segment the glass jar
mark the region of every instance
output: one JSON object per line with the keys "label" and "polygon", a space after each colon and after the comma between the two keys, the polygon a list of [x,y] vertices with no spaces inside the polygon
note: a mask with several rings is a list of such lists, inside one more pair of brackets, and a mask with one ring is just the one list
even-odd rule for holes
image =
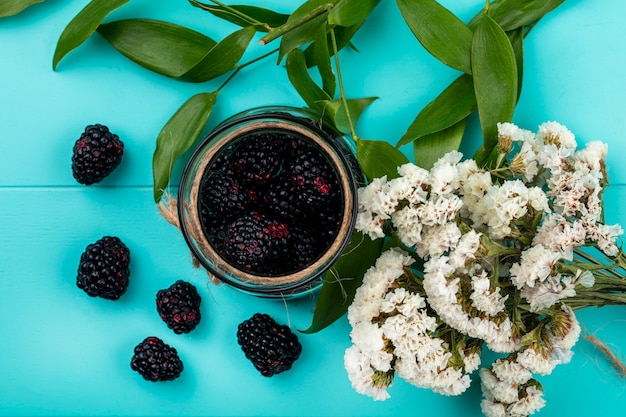
{"label": "glass jar", "polygon": [[[357,189],[366,182],[356,160],[353,140],[323,125],[313,113],[305,109],[289,107],[258,107],[238,114],[224,121],[206,136],[192,155],[183,172],[178,193],[178,212],[182,233],[194,256],[213,278],[253,295],[269,298],[288,298],[312,292],[321,285],[324,275],[343,252],[353,232],[357,208]],[[269,144],[258,145],[265,139]]]}

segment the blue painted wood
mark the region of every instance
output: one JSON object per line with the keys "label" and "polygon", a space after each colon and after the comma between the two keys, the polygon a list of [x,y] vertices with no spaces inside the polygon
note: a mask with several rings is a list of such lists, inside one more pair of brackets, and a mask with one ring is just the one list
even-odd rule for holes
{"label": "blue painted wood", "polygon": [[[311,297],[285,303],[254,298],[227,287],[210,284],[204,272],[191,267],[189,252],[178,230],[163,220],[152,201],[151,159],[159,129],[186,98],[199,91],[211,91],[220,82],[199,84],[180,83],[141,69],[118,54],[97,35],[66,57],[54,73],[50,65],[56,41],[64,26],[87,1],[46,1],[14,17],[0,20],[0,197],[0,281],[0,415],[401,415],[480,416],[480,390],[477,382],[461,397],[447,398],[395,381],[388,402],[375,402],[353,391],[343,368],[343,351],[350,345],[345,317],[319,334],[299,336],[305,350],[291,371],[269,379],[260,376],[244,358],[235,342],[236,324],[260,310],[300,329],[309,326],[315,300]],[[531,130],[545,120],[558,120],[572,129],[581,142],[601,139],[609,144],[608,164],[612,186],[606,192],[607,222],[625,222],[626,170],[620,158],[624,154],[622,100],[626,95],[624,1],[606,0],[602,2],[567,2],[541,22],[527,39],[525,85],[514,121]],[[396,142],[420,109],[456,76],[428,55],[410,35],[392,1],[382,2],[355,41],[361,53],[345,52],[342,61],[349,96],[381,96],[364,115],[358,130],[362,137]],[[548,403],[542,415],[611,415],[626,406],[624,379],[619,377],[596,349],[582,339],[576,347],[573,361],[542,380]],[[132,251],[131,283],[127,294],[117,302],[89,298],[74,285],[78,259],[87,244],[106,234],[120,235]],[[127,144],[121,167],[99,185],[84,188],[72,179],[70,167],[71,147],[86,123],[107,123]],[[241,110],[264,104],[302,104],[287,82],[283,66],[258,64],[224,91],[208,127]],[[154,303],[155,293],[178,279],[186,279],[197,285],[203,298],[201,326],[189,335],[175,335],[159,320]],[[182,377],[173,383],[149,384],[129,369],[133,346],[147,335],[157,335],[178,349],[186,366]],[[143,17],[160,18],[184,24],[220,38],[233,27],[209,22],[207,15],[184,2],[136,0],[114,13],[110,18]],[[579,316],[584,329],[606,341],[618,354],[626,350],[623,306],[581,311]],[[441,2],[466,21],[483,5],[482,1],[447,0]],[[257,1],[289,12],[295,1]],[[477,121],[469,125],[478,139]],[[469,153],[478,142],[463,145]]]}

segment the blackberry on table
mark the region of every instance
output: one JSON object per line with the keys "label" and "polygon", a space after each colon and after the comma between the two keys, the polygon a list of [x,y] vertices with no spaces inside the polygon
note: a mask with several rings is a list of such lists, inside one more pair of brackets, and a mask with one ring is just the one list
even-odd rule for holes
{"label": "blackberry on table", "polygon": [[240,323],[237,330],[237,340],[246,357],[263,376],[269,377],[291,369],[293,364],[300,356],[302,347],[296,335],[285,325],[278,324],[273,318],[266,314],[256,313],[251,318]]}
{"label": "blackberry on table", "polygon": [[96,242],[89,244],[81,255],[77,276],[77,286],[83,290],[90,296],[103,298],[113,300],[117,300],[126,292],[129,282],[130,271],[129,267],[130,259],[130,251],[126,246],[118,237],[110,236],[104,236]]}
{"label": "blackberry on table", "polygon": [[173,380],[179,377],[183,370],[183,364],[175,348],[170,346],[157,337],[151,336],[146,338],[134,348],[134,354],[131,360],[131,369],[139,373],[145,379],[152,382]]}
{"label": "blackberry on table", "polygon": [[75,179],[81,184],[90,185],[100,182],[107,176],[120,164],[124,150],[124,145],[117,135],[109,131],[108,127],[100,124],[88,125],[73,146],[72,167],[72,172]]}
{"label": "blackberry on table", "polygon": [[171,329],[177,334],[188,333],[197,327],[201,318],[200,308],[201,298],[196,288],[193,284],[178,279],[176,282],[166,289],[158,290],[156,297],[156,308],[161,318],[167,325]]}

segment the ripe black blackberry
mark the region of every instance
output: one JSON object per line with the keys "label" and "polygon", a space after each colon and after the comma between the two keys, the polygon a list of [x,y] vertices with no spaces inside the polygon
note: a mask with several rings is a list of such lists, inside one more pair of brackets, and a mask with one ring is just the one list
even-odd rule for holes
{"label": "ripe black blackberry", "polygon": [[307,208],[302,206],[302,201],[296,193],[296,187],[292,182],[290,175],[283,173],[269,184],[266,191],[263,195],[262,202],[266,211],[273,213],[279,217],[288,221],[292,221],[303,217],[303,210]]}
{"label": "ripe black blackberry", "polygon": [[261,265],[267,260],[284,255],[284,249],[286,245],[286,240],[289,236],[289,228],[287,224],[274,220],[259,212],[250,212],[238,217],[228,224],[225,239],[221,246],[226,259],[243,269],[259,273]]}
{"label": "ripe black blackberry", "polygon": [[81,255],[77,276],[77,286],[83,290],[90,296],[103,298],[113,300],[117,300],[126,292],[129,282],[130,271],[129,267],[130,259],[130,251],[126,246],[118,237],[104,236],[96,242],[89,244]]}
{"label": "ripe black blackberry", "polygon": [[82,184],[89,185],[100,182],[107,176],[120,164],[124,150],[124,145],[117,135],[110,132],[106,126],[100,124],[88,125],[73,146],[72,167],[72,172],[75,179]]}
{"label": "ripe black blackberry", "polygon": [[156,297],[156,308],[161,318],[167,325],[171,329],[177,334],[188,333],[197,327],[201,318],[200,308],[201,298],[196,288],[193,284],[178,279],[176,282],[166,289],[158,290]]}
{"label": "ripe black blackberry", "polygon": [[327,242],[320,242],[319,234],[303,225],[298,225],[292,229],[292,238],[290,242],[290,255],[287,263],[290,269],[298,269],[310,264],[318,258],[322,252],[320,251],[327,246]]}
{"label": "ripe black blackberry", "polygon": [[247,358],[263,376],[269,377],[290,369],[301,353],[302,347],[296,335],[285,325],[280,325],[267,314],[256,313],[249,319],[239,324],[237,332],[237,340]]}
{"label": "ripe black blackberry", "polygon": [[183,370],[183,364],[175,348],[166,344],[157,337],[151,336],[146,338],[134,348],[134,354],[131,360],[131,369],[139,373],[145,379],[152,382],[173,380],[179,377]]}
{"label": "ripe black blackberry", "polygon": [[241,139],[234,149],[230,157],[232,172],[245,183],[257,185],[262,185],[266,184],[279,172],[283,159],[285,148],[282,137],[274,132],[261,132]]}
{"label": "ripe black blackberry", "polygon": [[212,216],[218,217],[226,215],[230,215],[245,208],[247,202],[249,201],[248,194],[235,178],[225,172],[219,171],[212,171],[203,178],[200,188],[200,204],[206,208]]}
{"label": "ripe black blackberry", "polygon": [[290,163],[288,169],[294,189],[295,196],[299,199],[301,206],[308,207],[314,211],[326,206],[336,206],[340,201],[340,189],[337,175],[331,164],[315,147],[311,145],[301,150]]}

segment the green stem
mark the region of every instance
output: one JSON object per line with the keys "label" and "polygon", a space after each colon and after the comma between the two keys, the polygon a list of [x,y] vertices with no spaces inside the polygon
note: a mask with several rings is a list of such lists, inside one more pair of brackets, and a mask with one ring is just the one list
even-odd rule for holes
{"label": "green stem", "polygon": [[275,49],[248,61],[244,63],[237,65],[234,70],[224,82],[217,88],[216,92],[220,92],[235,76],[237,73],[246,67],[255,63],[261,60],[270,56],[278,51],[278,48]]}
{"label": "green stem", "polygon": [[[271,27],[265,23],[259,21],[217,0],[209,0],[234,15],[244,20],[254,26],[261,27],[268,31],[271,30]],[[190,3],[195,6],[204,10],[211,11],[213,10],[213,7],[195,0],[189,0]]]}
{"label": "green stem", "polygon": [[321,15],[329,11],[334,5],[331,3],[326,3],[315,8],[300,18],[292,21],[288,21],[284,24],[275,28],[270,28],[267,35],[260,39],[260,44],[264,45],[293,30]]}
{"label": "green stem", "polygon": [[356,133],[349,109],[343,83],[343,79],[341,70],[340,61],[338,55],[338,48],[334,28],[330,28],[330,33],[334,57],[335,58],[336,68],[340,94],[340,98],[343,104],[353,140],[357,143],[359,139]]}
{"label": "green stem", "polygon": [[240,64],[235,67],[238,69],[242,69],[261,60],[270,56],[279,51],[279,48],[276,48],[272,50],[255,58],[250,60],[250,61]]}

